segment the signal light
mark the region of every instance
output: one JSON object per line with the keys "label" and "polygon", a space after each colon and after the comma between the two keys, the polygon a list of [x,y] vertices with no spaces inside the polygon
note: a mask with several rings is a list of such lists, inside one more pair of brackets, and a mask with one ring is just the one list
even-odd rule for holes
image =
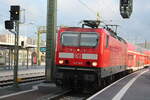
{"label": "signal light", "polygon": [[16,20],[19,20],[20,18],[20,6],[11,6],[10,15],[10,20],[14,20],[12,21]]}
{"label": "signal light", "polygon": [[120,0],[121,4],[128,4],[129,0],[121,0],[121,2]]}
{"label": "signal light", "polygon": [[120,13],[123,18],[129,18],[131,15],[133,7],[133,0],[120,0]]}
{"label": "signal light", "polygon": [[14,22],[9,20],[6,20],[5,23],[5,29],[10,29],[8,30],[14,29]]}

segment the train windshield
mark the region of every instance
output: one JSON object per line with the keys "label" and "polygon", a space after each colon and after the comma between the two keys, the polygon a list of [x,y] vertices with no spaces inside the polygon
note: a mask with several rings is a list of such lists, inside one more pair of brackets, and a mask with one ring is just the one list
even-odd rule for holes
{"label": "train windshield", "polygon": [[81,32],[83,33],[75,32],[63,32],[61,39],[61,41],[62,45],[67,46],[82,46],[95,47],[97,45],[98,41],[98,35],[94,32]]}
{"label": "train windshield", "polygon": [[79,44],[79,40],[78,42],[79,38],[79,34],[74,34],[70,33],[66,32],[68,33],[63,33],[61,41],[64,46],[78,46]]}

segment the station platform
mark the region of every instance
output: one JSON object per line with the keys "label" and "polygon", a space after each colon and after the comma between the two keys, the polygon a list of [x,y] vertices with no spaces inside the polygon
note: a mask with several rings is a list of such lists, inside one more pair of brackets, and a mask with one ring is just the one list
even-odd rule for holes
{"label": "station platform", "polygon": [[[45,73],[45,69],[43,68],[39,69],[33,68],[35,69],[30,69],[18,70],[18,78],[32,77],[41,76],[43,75],[44,77]],[[0,81],[9,80],[13,79],[13,70],[2,70],[4,71],[0,71]]]}
{"label": "station platform", "polygon": [[126,76],[126,77],[123,78],[117,81],[103,89],[87,99],[88,100],[150,100],[150,68],[145,68],[147,69],[143,69]]}
{"label": "station platform", "polygon": [[[45,68],[43,67],[38,68],[40,67],[35,67],[33,68],[19,69],[18,71],[18,75],[17,80],[19,83],[20,84],[26,83],[30,82],[29,83],[41,81],[45,79]],[[10,69],[8,70],[1,70],[0,73],[0,89],[3,89],[5,87],[11,87],[13,85],[14,73],[12,69],[10,71]]]}
{"label": "station platform", "polygon": [[[18,74],[20,75],[23,74],[28,74],[37,73],[41,73],[39,72],[44,73],[45,71],[44,67],[43,69],[28,69],[22,70],[18,70]],[[8,76],[13,75],[13,70],[8,70],[6,71],[0,71],[0,77],[3,76]]]}
{"label": "station platform", "polygon": [[58,93],[61,93],[62,91],[61,89],[56,87],[55,84],[51,83],[48,83],[48,85],[47,89],[43,88],[44,89],[39,89],[39,87],[41,83],[38,83],[37,82],[30,84],[25,84],[21,85],[20,84],[18,88],[11,87],[7,87],[7,88],[0,89],[0,100],[46,100],[45,98],[51,97],[52,96]]}
{"label": "station platform", "polygon": [[[64,91],[57,87],[56,86],[55,84],[51,82],[52,83],[44,83],[44,80],[39,80],[37,81],[30,82],[19,84],[19,86],[17,87],[13,87],[13,85],[9,85],[4,87],[0,87],[0,100],[43,100],[41,99],[46,98],[52,95],[52,96],[62,91]],[[45,74],[45,67],[43,66],[32,66],[29,68],[27,68],[23,66],[24,67],[19,67],[18,74],[18,78],[32,77],[37,76],[44,76]],[[7,80],[13,79],[13,69],[1,69],[0,72],[0,82]]]}

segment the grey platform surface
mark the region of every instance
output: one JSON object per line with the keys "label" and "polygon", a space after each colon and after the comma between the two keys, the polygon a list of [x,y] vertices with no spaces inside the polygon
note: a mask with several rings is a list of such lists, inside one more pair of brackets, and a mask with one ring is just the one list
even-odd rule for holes
{"label": "grey platform surface", "polygon": [[[24,70],[19,70],[18,73],[21,74],[35,73],[40,72],[45,72],[45,69],[28,69]],[[0,76],[6,76],[13,75],[13,71],[11,70],[9,71],[0,71]]]}
{"label": "grey platform surface", "polygon": [[[45,67],[37,66],[36,67],[32,67],[27,69],[28,68],[21,68],[18,70],[18,74],[19,76],[17,77],[22,78],[31,76],[35,77],[33,76],[38,76],[45,75]],[[11,79],[13,79],[13,69],[8,69],[10,70],[0,70],[0,81]]]}
{"label": "grey platform surface", "polygon": [[[87,99],[88,100],[150,100],[150,68],[146,68],[148,69],[144,69],[136,72],[130,75],[129,75],[123,79],[110,86],[109,86],[103,90],[100,91],[94,95]],[[129,88],[126,87],[130,86],[129,87]],[[134,82],[132,81],[135,80]],[[137,76],[137,80],[136,78]],[[144,74],[141,74],[142,73]]]}
{"label": "grey platform surface", "polygon": [[33,84],[20,85],[19,88],[7,87],[9,88],[0,89],[0,100],[37,100],[41,98],[51,94],[52,96],[54,92],[56,93],[60,91],[61,91],[61,89],[56,87],[55,84],[51,83],[49,83],[44,87],[47,87],[47,89],[43,88],[42,90],[37,88],[33,88],[34,86],[38,86],[41,84],[37,83],[33,83]]}
{"label": "grey platform surface", "polygon": [[[41,80],[42,81],[37,81],[29,83],[26,83],[20,84],[18,88],[14,88],[13,86],[5,87],[0,87],[0,100],[36,100],[40,98],[44,97],[50,94],[53,95],[52,93],[58,92],[62,90],[61,89],[57,87],[56,86],[54,83],[50,83],[46,84]],[[25,68],[20,68],[18,74],[26,74],[21,77],[23,77],[27,75],[29,75],[33,76],[34,74],[37,75],[44,75],[45,71],[45,67],[41,66],[41,67],[39,66],[35,66],[37,67],[27,68],[29,69]],[[14,75],[13,74],[13,69],[8,69],[10,70],[0,70],[0,78],[1,76],[0,80],[1,80],[9,78],[8,76]],[[35,74],[36,73],[38,74]]]}

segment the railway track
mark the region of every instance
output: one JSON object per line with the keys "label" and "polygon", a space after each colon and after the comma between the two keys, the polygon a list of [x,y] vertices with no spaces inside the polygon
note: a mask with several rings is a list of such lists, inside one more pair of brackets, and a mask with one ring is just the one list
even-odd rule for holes
{"label": "railway track", "polygon": [[[44,80],[45,78],[45,76],[43,72],[37,72],[39,73],[35,73],[21,74],[19,75],[18,82],[19,84],[24,83],[36,81]],[[0,76],[0,87],[2,87],[9,86],[13,84],[13,75],[9,75],[7,76]]]}
{"label": "railway track", "polygon": [[36,100],[86,100],[86,98],[88,98],[91,94],[78,93],[68,89],[69,90],[62,90],[58,92],[59,91],[55,92],[54,92],[46,96],[42,97]]}
{"label": "railway track", "polygon": [[[52,91],[51,93],[46,95],[47,96],[39,97],[37,98],[39,99],[32,99],[35,100],[85,100],[93,94],[95,93],[88,93],[90,94],[85,93],[81,93],[80,91],[80,93],[76,91],[76,92],[71,90],[67,90],[57,89],[59,90],[55,89],[57,90],[52,90]],[[31,73],[33,74],[23,75],[22,75],[18,77],[22,79],[18,82],[20,83],[24,83],[31,82],[39,80],[44,80],[45,78],[44,76],[39,74],[40,73],[35,74]],[[7,76],[7,79],[2,81],[0,81],[0,87],[3,87],[8,86],[13,84],[13,80],[12,79],[10,80],[6,80],[8,79],[13,76],[8,77],[10,76]],[[119,78],[113,81],[115,81],[121,78],[121,77],[116,77]],[[125,76],[121,76],[123,77]]]}
{"label": "railway track", "polygon": [[80,94],[72,92],[69,92],[63,95],[59,95],[56,97],[49,99],[46,100],[86,100],[87,96],[88,97],[90,96],[87,94]]}
{"label": "railway track", "polygon": [[39,99],[37,100],[85,100],[92,95],[101,90],[109,85],[114,83],[116,81],[123,77],[124,77],[129,74],[131,73],[129,73],[125,75],[120,76],[122,75],[116,75],[120,77],[116,77],[111,83],[107,84],[105,84],[105,86],[100,89],[100,90],[87,93],[75,92],[71,90],[63,91],[63,92],[52,95],[47,96]]}
{"label": "railway track", "polygon": [[51,94],[38,99],[39,100],[87,100],[85,99],[91,95],[83,94],[78,94],[71,90],[63,90],[65,91],[61,91],[54,93]]}
{"label": "railway track", "polygon": [[65,95],[66,94],[70,93],[72,91],[70,90],[59,90],[61,91],[56,91],[46,96],[42,97],[36,100],[60,100],[58,98]]}

